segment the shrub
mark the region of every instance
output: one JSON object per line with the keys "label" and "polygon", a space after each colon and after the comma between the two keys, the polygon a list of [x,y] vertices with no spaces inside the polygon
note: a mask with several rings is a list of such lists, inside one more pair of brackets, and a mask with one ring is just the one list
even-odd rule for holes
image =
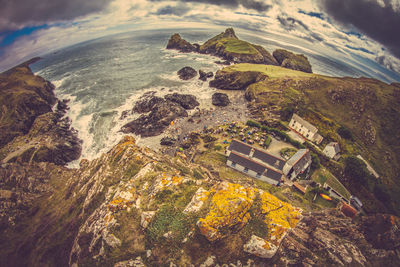
{"label": "shrub", "polygon": [[268,148],[272,140],[270,136],[267,136],[266,140],[264,142],[265,147]]}
{"label": "shrub", "polygon": [[261,128],[261,124],[257,122],[252,120],[248,120],[246,124],[247,126]]}
{"label": "shrub", "polygon": [[320,160],[317,154],[316,154],[312,152],[311,151],[311,155],[312,161],[311,168],[315,169],[319,169],[321,167]]}
{"label": "shrub", "polygon": [[370,174],[366,168],[366,164],[360,159],[354,156],[348,156],[345,160],[345,166],[344,171],[345,175],[352,179],[358,183],[368,182],[367,178],[371,175]]}
{"label": "shrub", "polygon": [[349,140],[353,140],[353,136],[350,130],[344,126],[342,126],[338,128],[337,132],[341,137]]}

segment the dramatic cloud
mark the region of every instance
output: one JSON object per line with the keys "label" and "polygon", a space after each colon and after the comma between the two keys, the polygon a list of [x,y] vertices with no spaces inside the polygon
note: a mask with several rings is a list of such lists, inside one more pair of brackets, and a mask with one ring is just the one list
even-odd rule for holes
{"label": "dramatic cloud", "polygon": [[0,0],[0,32],[18,29],[26,26],[27,25],[37,25],[57,21],[69,20],[95,12],[100,11],[107,7],[112,0],[32,0]]}
{"label": "dramatic cloud", "polygon": [[174,6],[168,5],[157,10],[156,15],[172,15],[181,16],[187,13],[190,9],[189,7],[182,5]]}
{"label": "dramatic cloud", "polygon": [[336,20],[346,25],[352,25],[364,34],[386,46],[393,54],[400,58],[400,36],[399,31],[400,19],[399,2],[387,0],[323,0],[322,5],[326,12]]}
{"label": "dramatic cloud", "polygon": [[[215,5],[231,7],[236,8],[240,6],[242,6],[245,8],[254,10],[262,12],[269,10],[272,6],[268,4],[267,5],[264,1],[248,0],[176,0],[174,1],[186,2],[199,3],[203,3]],[[149,1],[156,2],[161,2],[165,0],[151,0]]]}

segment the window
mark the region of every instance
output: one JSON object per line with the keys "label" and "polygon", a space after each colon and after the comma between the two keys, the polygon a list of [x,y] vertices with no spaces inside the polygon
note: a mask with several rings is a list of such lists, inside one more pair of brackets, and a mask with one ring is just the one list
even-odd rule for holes
{"label": "window", "polygon": [[231,165],[232,167],[236,167],[236,163],[234,162],[232,162]]}
{"label": "window", "polygon": [[249,169],[246,167],[245,167],[243,171],[247,173]]}
{"label": "window", "polygon": [[260,178],[261,176],[260,172],[259,174],[258,172],[256,175],[256,178]]}

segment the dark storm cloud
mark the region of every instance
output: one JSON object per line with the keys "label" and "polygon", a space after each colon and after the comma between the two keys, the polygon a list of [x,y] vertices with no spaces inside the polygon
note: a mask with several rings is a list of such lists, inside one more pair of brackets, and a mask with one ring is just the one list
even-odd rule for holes
{"label": "dark storm cloud", "polygon": [[77,17],[100,11],[106,8],[112,0],[0,0],[0,32],[4,31],[17,29],[29,25],[35,25],[47,23],[55,21],[60,21],[73,19]]}
{"label": "dark storm cloud", "polygon": [[172,6],[168,5],[157,10],[156,15],[172,15],[181,16],[187,13],[190,9],[189,7],[180,5],[176,6]]}
{"label": "dark storm cloud", "polygon": [[[177,1],[184,2],[201,3],[205,3],[213,5],[224,6],[235,8],[242,6],[248,9],[257,10],[255,11],[263,12],[269,10],[272,6],[268,4],[265,3],[265,1],[249,0],[174,0]],[[162,2],[165,0],[151,0],[149,1],[156,2]]]}
{"label": "dark storm cloud", "polygon": [[356,28],[361,32],[385,46],[394,54],[400,59],[400,36],[399,32],[400,18],[400,12],[395,10],[389,0],[384,0],[385,6],[383,7],[378,4],[376,0],[322,0],[322,6],[325,11],[336,20],[346,25],[351,25]]}

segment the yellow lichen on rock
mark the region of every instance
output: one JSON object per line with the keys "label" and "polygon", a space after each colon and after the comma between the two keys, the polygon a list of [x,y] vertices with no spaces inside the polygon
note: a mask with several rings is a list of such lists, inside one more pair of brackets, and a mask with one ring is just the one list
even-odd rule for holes
{"label": "yellow lichen on rock", "polygon": [[247,223],[250,218],[249,210],[253,203],[256,193],[256,189],[252,188],[246,188],[238,184],[223,182],[218,187],[213,197],[212,197],[210,210],[206,217],[200,219],[197,223],[201,233],[210,241],[214,241],[221,238],[231,230],[239,230]]}
{"label": "yellow lichen on rock", "polygon": [[266,239],[253,235],[249,241],[244,246],[244,251],[262,258],[269,258],[273,257],[278,249],[281,242],[290,229],[294,228],[300,219],[301,217],[301,209],[296,208],[287,203],[282,201],[270,194],[260,190],[261,211],[264,216],[264,220],[268,229],[268,235]]}
{"label": "yellow lichen on rock", "polygon": [[269,246],[272,247],[278,247],[283,238],[290,229],[294,228],[300,219],[302,210],[294,207],[287,203],[280,200],[274,196],[266,192],[262,192],[260,196],[261,200],[261,204],[262,212],[265,216],[264,220],[268,227],[268,237],[266,241],[270,243]]}

